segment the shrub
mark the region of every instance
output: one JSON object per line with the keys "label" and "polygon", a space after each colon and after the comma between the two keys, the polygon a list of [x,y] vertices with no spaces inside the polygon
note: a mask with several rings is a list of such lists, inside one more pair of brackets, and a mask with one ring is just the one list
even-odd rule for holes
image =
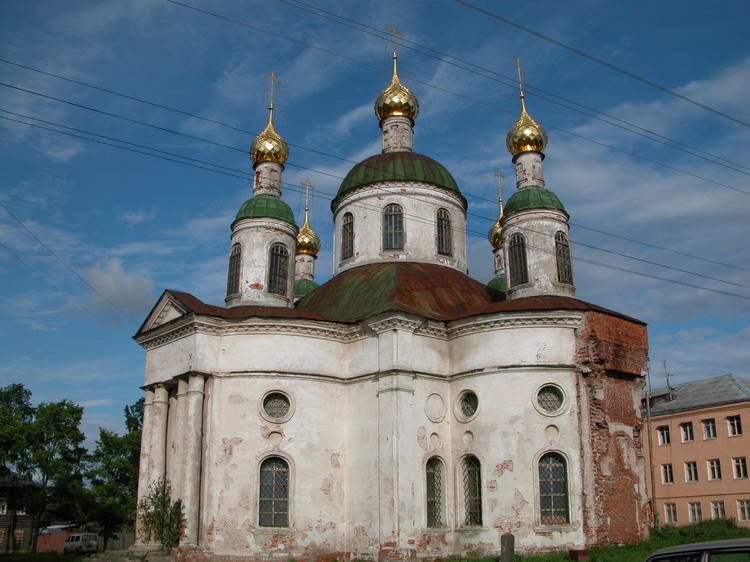
{"label": "shrub", "polygon": [[164,550],[169,551],[179,544],[182,528],[185,521],[181,501],[171,502],[171,486],[168,479],[161,478],[152,484],[146,497],[142,499],[138,507],[138,515],[141,525],[144,540],[149,543],[152,539],[161,544]]}

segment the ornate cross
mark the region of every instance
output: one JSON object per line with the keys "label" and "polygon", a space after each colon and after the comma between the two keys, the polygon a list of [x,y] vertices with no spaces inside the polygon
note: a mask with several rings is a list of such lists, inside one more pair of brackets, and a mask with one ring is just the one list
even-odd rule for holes
{"label": "ornate cross", "polygon": [[271,72],[267,77],[269,81],[269,102],[272,107],[275,100],[275,85],[280,83],[280,80],[277,79],[275,72]]}
{"label": "ornate cross", "polygon": [[508,177],[505,175],[498,169],[494,173],[497,182],[498,198],[500,208],[501,212],[503,208],[504,194],[504,187],[505,179]]}
{"label": "ornate cross", "polygon": [[309,192],[311,188],[312,183],[308,180],[304,180],[302,184],[304,188],[304,205],[305,213],[307,213],[309,209]]}
{"label": "ornate cross", "polygon": [[395,24],[385,27],[384,29],[390,33],[392,37],[391,40],[392,52],[396,52],[397,47],[397,43],[398,37],[403,37],[405,32],[400,32]]}
{"label": "ornate cross", "polygon": [[524,74],[524,70],[519,57],[514,61],[513,66],[517,68],[518,78],[518,83],[521,94],[523,94]]}

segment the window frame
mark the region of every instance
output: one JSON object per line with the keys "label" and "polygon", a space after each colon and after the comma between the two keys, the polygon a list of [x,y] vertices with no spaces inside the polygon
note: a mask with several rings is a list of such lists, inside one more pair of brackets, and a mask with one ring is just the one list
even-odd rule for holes
{"label": "window frame", "polygon": [[[460,474],[462,506],[461,511],[461,527],[468,528],[482,528],[484,519],[484,509],[483,502],[484,502],[482,470],[482,462],[476,454],[468,454],[461,457],[459,465]],[[473,500],[467,495],[467,480],[465,475],[466,465],[470,458],[477,462],[478,485],[476,489],[479,495],[473,498],[479,510],[468,510],[468,503]],[[478,511],[478,522],[470,522],[469,517],[470,513]]]}
{"label": "window frame", "polygon": [[675,503],[664,503],[665,519],[665,523],[677,523],[678,521],[677,511],[677,507]]}
{"label": "window frame", "polygon": [[347,212],[342,216],[341,239],[341,256],[340,261],[345,261],[354,257],[354,218],[352,212]]}
{"label": "window frame", "polygon": [[[563,527],[571,525],[572,520],[571,511],[571,490],[570,463],[568,457],[559,450],[546,450],[540,454],[536,460],[534,467],[536,478],[536,498],[538,503],[537,512],[537,516],[540,526],[545,527]],[[542,486],[541,469],[542,461],[549,456],[557,456],[562,460],[565,478],[565,521],[557,522],[549,521],[545,521],[545,516],[542,515]],[[550,508],[554,518],[555,507]]]}
{"label": "window frame", "polygon": [[710,502],[711,506],[711,519],[726,519],[726,514],[725,505],[723,500],[713,500]]}
{"label": "window frame", "polygon": [[[255,513],[255,517],[258,530],[269,532],[274,532],[280,529],[290,529],[294,526],[292,517],[293,511],[292,507],[293,473],[293,464],[289,458],[278,451],[275,451],[262,457],[258,463],[256,471],[257,479],[257,497]],[[272,459],[279,459],[285,463],[287,469],[286,524],[285,526],[265,525],[261,523],[261,501],[269,501],[262,496],[262,479],[261,474],[264,464]],[[285,501],[274,498],[270,501]]]}
{"label": "window frame", "polygon": [[[268,263],[267,288],[266,292],[288,298],[289,294],[289,269],[290,255],[289,250],[285,244],[281,242],[273,242],[270,246],[268,252]],[[283,266],[277,267],[278,271],[274,271],[274,265],[275,257]],[[283,249],[283,253],[275,253],[274,249]],[[281,274],[283,271],[283,278]]]}
{"label": "window frame", "polygon": [[[698,468],[697,461],[687,461],[684,463],[685,467],[685,483],[695,483],[699,482],[699,472]],[[690,478],[691,474],[694,470],[694,478]]]}
{"label": "window frame", "polygon": [[701,502],[688,502],[689,522],[699,522],[703,520],[702,513],[702,507]]}
{"label": "window frame", "polygon": [[669,425],[663,425],[661,426],[657,426],[656,429],[658,441],[659,446],[666,446],[671,444],[671,434]]}
{"label": "window frame", "polygon": [[680,423],[681,441],[683,443],[690,443],[695,441],[693,422],[690,421]]}
{"label": "window frame", "polygon": [[440,255],[449,257],[453,256],[453,251],[452,228],[450,212],[444,208],[437,209],[436,218],[437,253]]}
{"label": "window frame", "polygon": [[[440,456],[436,455],[431,455],[426,461],[424,466],[425,484],[425,527],[429,529],[439,529],[447,527],[446,506],[447,475],[446,464]],[[437,498],[430,499],[430,485],[429,476],[430,464],[434,461],[440,469],[440,477],[439,488],[437,491]],[[430,502],[438,502],[439,512],[439,521],[430,523]]]}
{"label": "window frame", "polygon": [[[706,440],[716,439],[717,437],[716,425],[715,418],[708,418],[701,420],[703,425],[703,439]],[[708,430],[710,427],[710,431]]]}
{"label": "window frame", "polygon": [[567,235],[564,231],[560,230],[555,233],[555,254],[557,270],[557,282],[569,285],[573,285],[573,279],[572,264],[569,239]]}
{"label": "window frame", "polygon": [[674,484],[674,472],[672,463],[665,463],[661,465],[661,469],[662,485],[669,485]]}
{"label": "window frame", "polygon": [[240,243],[236,242],[231,247],[229,256],[227,278],[227,289],[226,296],[229,297],[240,293],[240,288],[242,260],[242,248]]}
{"label": "window frame", "polygon": [[743,434],[742,428],[741,417],[740,415],[733,415],[731,416],[727,416],[728,432],[728,437],[737,437]]}
{"label": "window frame", "polygon": [[708,477],[708,481],[718,481],[722,480],[721,462],[719,458],[712,459],[707,459]]}
{"label": "window frame", "polygon": [[737,504],[737,521],[750,521],[750,499],[741,498],[741,499],[736,500]]}
{"label": "window frame", "polygon": [[526,247],[526,240],[523,234],[519,232],[516,232],[510,236],[508,243],[508,262],[510,287],[513,288],[517,286],[521,286],[529,283],[528,266],[528,261]]}
{"label": "window frame", "polygon": [[733,467],[734,479],[748,479],[748,470],[747,457],[744,456],[740,457],[732,457],[733,463]]}
{"label": "window frame", "polygon": [[[382,215],[382,251],[386,252],[399,251],[403,251],[405,247],[406,236],[404,216],[404,212],[402,206],[396,203],[389,203],[383,208]],[[398,217],[398,219],[394,219],[399,225],[388,225],[388,217]],[[395,239],[400,236],[400,240]],[[400,245],[395,243],[400,241]]]}

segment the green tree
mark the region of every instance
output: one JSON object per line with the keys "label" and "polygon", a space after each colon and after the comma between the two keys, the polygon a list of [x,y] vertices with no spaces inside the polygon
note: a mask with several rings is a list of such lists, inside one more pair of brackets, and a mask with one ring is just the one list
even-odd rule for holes
{"label": "green tree", "polygon": [[154,538],[168,553],[173,547],[178,545],[185,520],[181,500],[171,501],[171,486],[168,479],[161,478],[152,484],[146,497],[142,499],[138,507],[138,514],[143,526],[143,534],[147,542]]}
{"label": "green tree", "polygon": [[27,446],[34,415],[34,409],[31,405],[31,392],[22,384],[12,384],[0,388],[0,476],[10,476],[11,472],[22,473],[27,472],[29,450]]}

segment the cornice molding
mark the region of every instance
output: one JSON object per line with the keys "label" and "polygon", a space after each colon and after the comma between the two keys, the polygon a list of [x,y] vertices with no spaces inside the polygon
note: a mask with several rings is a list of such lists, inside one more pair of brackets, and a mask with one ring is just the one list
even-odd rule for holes
{"label": "cornice molding", "polygon": [[514,313],[511,317],[505,313],[498,313],[492,316],[472,317],[468,319],[464,319],[450,323],[447,332],[448,339],[453,339],[475,333],[500,329],[538,327],[568,328],[573,329],[578,328],[584,314],[567,311],[562,311],[557,313]]}

